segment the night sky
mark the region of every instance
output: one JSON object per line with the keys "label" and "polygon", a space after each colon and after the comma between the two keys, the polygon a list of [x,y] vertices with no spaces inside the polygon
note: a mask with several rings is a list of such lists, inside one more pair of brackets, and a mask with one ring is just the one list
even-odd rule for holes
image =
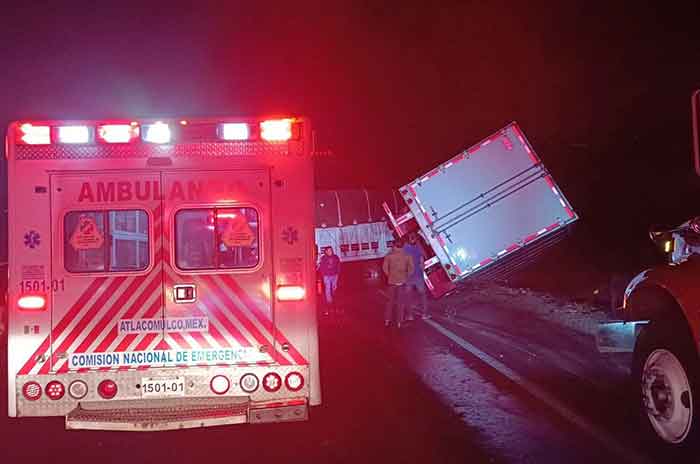
{"label": "night sky", "polygon": [[691,171],[689,96],[700,83],[700,9],[669,9],[675,2],[656,2],[656,8],[633,2],[522,2],[266,2],[114,2],[109,7],[95,6],[102,3],[6,4],[0,22],[0,36],[4,60],[0,77],[0,122],[29,118],[103,118],[107,117],[252,115],[279,113],[306,114],[313,119],[321,147],[333,150],[333,158],[318,162],[318,187],[399,186],[516,119],[582,218],[581,227],[592,240],[610,238],[610,246],[616,249],[643,238],[650,222],[675,224],[700,211],[694,203],[700,182]]}

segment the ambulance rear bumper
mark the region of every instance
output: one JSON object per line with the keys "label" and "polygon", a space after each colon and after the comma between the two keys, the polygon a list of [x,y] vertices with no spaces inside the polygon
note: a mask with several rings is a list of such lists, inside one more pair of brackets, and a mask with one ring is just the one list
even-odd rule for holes
{"label": "ambulance rear bumper", "polygon": [[305,399],[273,403],[251,403],[247,397],[228,397],[226,398],[203,398],[140,400],[123,400],[111,402],[82,402],[66,416],[66,429],[71,430],[153,431],[172,430],[247,423],[261,423],[299,421],[308,419],[308,407]]}

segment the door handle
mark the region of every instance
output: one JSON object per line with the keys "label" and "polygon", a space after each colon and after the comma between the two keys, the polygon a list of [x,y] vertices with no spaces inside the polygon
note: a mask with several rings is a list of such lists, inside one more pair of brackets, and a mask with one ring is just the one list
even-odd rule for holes
{"label": "door handle", "polygon": [[175,303],[192,303],[196,301],[196,286],[193,284],[178,284],[173,286],[173,299]]}

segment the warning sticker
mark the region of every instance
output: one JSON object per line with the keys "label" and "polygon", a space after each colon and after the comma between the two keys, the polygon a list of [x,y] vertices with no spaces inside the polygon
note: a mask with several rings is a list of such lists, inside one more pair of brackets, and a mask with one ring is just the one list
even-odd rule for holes
{"label": "warning sticker", "polygon": [[104,243],[104,237],[93,218],[86,215],[80,216],[78,224],[70,239],[70,242],[74,249],[79,250],[98,249],[102,247]]}
{"label": "warning sticker", "polygon": [[22,265],[21,270],[22,280],[45,280],[45,267],[42,265]]}
{"label": "warning sticker", "polygon": [[252,246],[254,239],[254,233],[243,216],[239,215],[235,215],[228,221],[225,229],[222,235],[222,242],[228,247],[233,247]]}

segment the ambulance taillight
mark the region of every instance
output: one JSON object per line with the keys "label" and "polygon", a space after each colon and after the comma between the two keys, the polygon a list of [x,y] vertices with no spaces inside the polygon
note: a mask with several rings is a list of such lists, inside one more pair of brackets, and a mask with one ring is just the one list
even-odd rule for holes
{"label": "ambulance taillight", "polygon": [[68,388],[68,392],[71,397],[75,399],[82,399],[87,395],[88,391],[88,387],[87,383],[81,380],[75,380],[70,383]]}
{"label": "ambulance taillight", "polygon": [[306,293],[305,288],[301,286],[279,286],[276,293],[278,301],[301,301],[305,299]]}
{"label": "ambulance taillight", "polygon": [[66,390],[64,385],[59,381],[54,380],[46,384],[45,388],[45,392],[47,396],[52,400],[58,400],[62,398],[65,394]]}
{"label": "ambulance taillight", "polygon": [[118,391],[117,383],[112,380],[108,379],[101,381],[98,385],[97,390],[99,395],[104,399],[111,399],[115,397]]}
{"label": "ambulance taillight", "polygon": [[35,401],[40,398],[42,393],[42,389],[40,384],[34,381],[31,381],[24,384],[22,388],[22,393],[25,399],[29,401]]}
{"label": "ambulance taillight", "polygon": [[271,372],[266,374],[263,378],[263,387],[267,392],[272,393],[277,392],[281,388],[282,384],[282,380],[279,374]]}
{"label": "ambulance taillight", "polygon": [[17,303],[18,307],[23,310],[34,311],[42,310],[46,308],[46,300],[44,296],[38,295],[25,295],[20,297]]}
{"label": "ambulance taillight", "polygon": [[227,376],[221,375],[216,375],[211,379],[210,384],[210,388],[212,392],[218,395],[222,395],[228,392],[230,388],[230,382]]}
{"label": "ambulance taillight", "polygon": [[302,389],[304,385],[304,378],[300,373],[296,372],[290,372],[285,378],[285,385],[288,390],[296,392]]}

